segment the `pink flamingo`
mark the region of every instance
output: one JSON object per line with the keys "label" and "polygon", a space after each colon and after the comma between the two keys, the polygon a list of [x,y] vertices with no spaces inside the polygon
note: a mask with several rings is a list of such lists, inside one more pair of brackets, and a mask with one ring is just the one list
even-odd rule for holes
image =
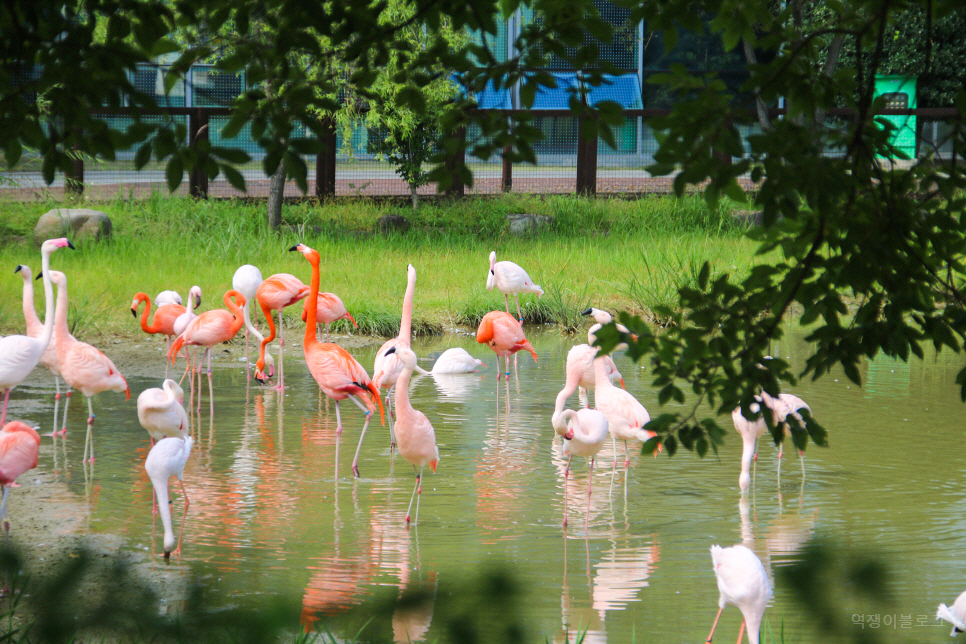
{"label": "pink flamingo", "polygon": [[99,350],[87,343],[79,341],[70,334],[67,323],[68,293],[66,276],[61,271],[49,271],[51,282],[58,287],[55,328],[58,357],[62,376],[69,387],[76,389],[87,397],[89,413],[83,461],[93,463],[95,459],[92,431],[95,416],[92,407],[92,396],[105,391],[125,392],[126,400],[130,400],[130,389],[126,380],[110,359]]}
{"label": "pink flamingo", "polygon": [[[804,400],[791,394],[781,393],[775,398],[763,390],[760,395],[755,397],[755,402],[750,405],[749,410],[754,414],[758,413],[762,403],[771,415],[773,424],[784,431],[785,435],[791,435],[790,422],[794,422],[799,426],[804,426],[805,422],[800,412],[804,409],[811,413],[811,409]],[[750,420],[744,417],[739,406],[732,413],[733,424],[742,437],[743,447],[739,487],[744,494],[750,486],[751,479],[749,471],[752,460],[757,460],[757,441],[768,430],[765,418],[759,414],[758,419]],[[779,445],[778,464],[779,476],[783,455],[783,445]],[[805,474],[804,455],[802,450],[798,450],[804,479]]]}
{"label": "pink flamingo", "polygon": [[21,383],[40,362],[54,332],[54,295],[49,276],[51,254],[61,248],[67,247],[73,249],[73,245],[65,238],[46,240],[41,246],[42,266],[42,274],[46,301],[44,326],[41,335],[35,338],[28,335],[12,335],[0,338],[0,391],[5,391],[2,413],[0,413],[0,424],[5,424],[9,397],[12,389]]}
{"label": "pink flamingo", "polygon": [[615,386],[608,377],[605,356],[599,356],[594,359],[595,375],[595,406],[607,417],[610,434],[613,442],[615,455],[614,465],[616,469],[617,440],[623,441],[625,452],[625,469],[629,466],[630,462],[627,444],[628,439],[645,442],[657,434],[643,428],[650,420],[648,412],[632,394]]}
{"label": "pink flamingo", "polygon": [[743,619],[739,633],[738,643],[740,643],[747,626],[749,644],[759,644],[760,627],[764,612],[772,596],[772,591],[765,568],[758,557],[750,549],[740,544],[726,549],[714,544],[710,549],[719,592],[719,609],[706,642],[711,644],[714,631],[723,610],[728,603],[737,606],[742,613]]}
{"label": "pink flamingo", "polygon": [[6,508],[7,498],[10,488],[17,487],[16,480],[23,473],[37,466],[39,450],[41,439],[37,431],[20,421],[12,421],[4,425],[0,433],[0,484],[3,488],[2,503],[0,507],[0,519],[3,523],[6,536],[9,540],[9,524],[6,520]]}
{"label": "pink flamingo", "polygon": [[[334,293],[323,292],[318,295],[317,311],[318,323],[325,323],[325,338],[328,339],[329,335],[330,324],[340,319],[347,319],[358,329],[358,325],[351,314],[347,310],[341,299]],[[307,300],[303,304],[302,322],[305,322],[307,315]]]}
{"label": "pink flamingo", "polygon": [[[158,306],[155,312],[153,324],[148,322],[151,310],[151,302],[149,296],[143,292],[138,292],[134,297],[131,306],[132,315],[137,319],[137,310],[141,303],[145,303],[145,309],[140,320],[141,330],[149,334],[161,333],[165,335],[166,345],[166,353],[170,348],[172,338],[178,335],[175,331],[175,321],[188,310],[180,304],[165,304]],[[166,361],[166,378],[168,367]]]}
{"label": "pink flamingo", "polygon": [[275,388],[280,391],[284,389],[284,369],[283,360],[284,342],[283,309],[296,303],[309,295],[309,287],[292,275],[283,273],[270,276],[257,287],[256,296],[270,329],[270,335],[261,342],[259,359],[256,364],[256,380],[264,380],[266,346],[276,337],[276,328],[272,319],[272,310],[278,310],[279,357],[278,362],[278,382]]}
{"label": "pink flamingo", "polygon": [[518,312],[518,319],[522,324],[523,320],[519,304],[518,293],[535,293],[542,298],[543,292],[541,287],[534,284],[525,270],[513,262],[507,261],[496,262],[496,251],[491,251],[489,258],[490,265],[486,283],[486,290],[493,290],[494,287],[505,296],[506,311],[509,315],[508,295],[513,292]]}
{"label": "pink flamingo", "polygon": [[[202,292],[200,287],[196,285],[189,290],[189,302],[191,306],[187,307],[185,312],[175,320],[173,328],[175,337],[180,336],[191,322],[199,316],[194,312],[201,304]],[[186,346],[185,351],[185,360],[187,366],[189,363],[188,351]],[[193,375],[189,382],[192,392],[194,385],[194,379]],[[166,377],[168,367],[166,362]]]}
{"label": "pink flamingo", "polygon": [[[508,313],[497,311],[491,311],[483,317],[477,331],[477,342],[486,344],[495,352],[497,356],[505,358],[506,376],[510,376],[509,363],[509,356],[521,350],[526,350],[531,354],[535,362],[537,362],[537,355],[531,344],[526,340],[522,327],[519,322]],[[502,378],[499,369],[499,359],[497,359],[498,381]]]}
{"label": "pink flamingo", "polygon": [[398,344],[389,349],[387,353],[396,355],[403,368],[396,380],[395,395],[395,407],[397,415],[396,436],[399,454],[417,470],[416,482],[407,512],[406,519],[407,526],[409,525],[413,499],[416,499],[417,507],[413,525],[418,524],[419,499],[421,498],[421,480],[425,466],[429,465],[435,474],[440,456],[433,427],[425,414],[413,408],[409,399],[408,389],[411,376],[417,365],[417,357],[410,347],[404,344]]}
{"label": "pink flamingo", "polygon": [[567,480],[573,455],[577,455],[590,459],[590,472],[588,482],[587,503],[588,501],[587,520],[589,521],[593,474],[595,459],[609,433],[607,417],[596,409],[583,409],[576,411],[568,409],[554,415],[552,420],[556,433],[565,438],[564,454],[568,456],[564,477],[564,512],[563,527],[567,527],[568,522],[567,511]]}
{"label": "pink flamingo", "polygon": [[[745,418],[739,405],[732,413],[732,417],[735,428],[741,436],[743,446],[742,450],[741,467],[739,478],[739,487],[743,495],[749,489],[751,482],[750,470],[752,461],[757,458],[756,449],[758,439],[765,433],[767,426],[764,418],[760,415],[755,421]],[[753,413],[759,413],[761,397],[755,396],[756,401],[749,406],[749,410]]]}
{"label": "pink flamingo", "polygon": [[[383,425],[385,423],[384,410],[379,390],[374,386],[363,366],[343,348],[333,343],[321,343],[316,336],[318,295],[320,283],[319,263],[320,257],[318,252],[301,243],[289,249],[303,253],[312,268],[312,274],[303,347],[306,362],[310,372],[324,393],[336,402],[337,436],[341,435],[342,427],[339,402],[348,398],[364,412],[365,420],[352,465],[353,475],[359,478],[358,461],[364,436],[376,405],[378,404]],[[358,399],[364,395],[365,404]]]}
{"label": "pink flamingo", "polygon": [[461,348],[450,348],[443,352],[436,360],[430,373],[435,374],[454,374],[471,373],[479,371],[478,366],[486,367],[487,366],[482,360],[474,358],[465,350]]}
{"label": "pink flamingo", "polygon": [[[149,453],[144,466],[153,486],[164,529],[163,546],[164,558],[168,559],[171,554],[180,555],[185,519],[190,503],[183,484],[184,467],[190,455],[193,439],[188,436],[184,438],[170,437],[162,439],[154,445]],[[178,478],[184,501],[184,511],[177,545],[174,549],[174,537],[171,522],[168,482],[172,475]]]}
{"label": "pink flamingo", "polygon": [[[416,276],[416,269],[410,264],[407,269],[407,283],[402,310],[400,328],[397,337],[386,341],[376,353],[373,370],[374,375],[373,382],[377,389],[387,388],[386,406],[389,423],[391,439],[391,447],[395,445],[393,430],[393,410],[390,396],[397,379],[403,369],[403,365],[399,358],[389,350],[397,346],[411,346],[411,331],[412,309]],[[416,369],[423,374],[428,373],[417,365]]]}
{"label": "pink flamingo", "polygon": [[[20,272],[24,282],[23,291],[23,308],[25,319],[27,335],[33,338],[39,338],[44,333],[44,324],[39,320],[34,307],[34,299],[33,278],[31,269],[25,265],[18,265],[14,272]],[[60,388],[60,371],[56,351],[56,343],[52,335],[41,358],[40,363],[48,369],[55,377],[55,401],[54,424],[51,436],[55,436],[58,430],[57,423],[61,395]]]}
{"label": "pink flamingo", "polygon": [[[244,322],[241,306],[245,303],[244,296],[233,290],[228,290],[222,299],[229,310],[221,309],[216,309],[204,312],[191,321],[183,332],[175,341],[168,353],[168,358],[174,365],[175,358],[183,345],[205,346],[206,350],[199,364],[207,358],[207,369],[209,384],[211,389],[211,369],[210,352],[212,346],[233,339],[241,328]],[[200,411],[201,396],[198,396],[198,408]],[[190,363],[185,373],[191,368]]]}

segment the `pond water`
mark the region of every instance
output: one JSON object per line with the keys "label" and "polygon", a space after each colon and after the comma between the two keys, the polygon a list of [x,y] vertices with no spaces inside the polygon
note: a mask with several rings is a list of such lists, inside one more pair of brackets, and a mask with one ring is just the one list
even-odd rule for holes
{"label": "pond water", "polygon": [[[792,642],[830,642],[775,571],[800,561],[809,542],[832,545],[840,560],[870,556],[886,564],[890,604],[872,604],[850,589],[841,566],[831,569],[832,601],[845,628],[872,630],[869,615],[878,619],[878,633],[890,641],[946,641],[949,629],[933,620],[938,602],[951,603],[966,586],[966,474],[960,461],[965,417],[953,379],[961,364],[955,355],[908,364],[884,359],[865,366],[863,389],[836,375],[792,387],[829,431],[830,448],[808,447],[805,479],[792,449],[786,456],[780,481],[776,476],[776,450],[763,439],[752,494],[742,503],[738,487],[741,440],[732,432],[718,455],[700,459],[685,451],[672,458],[633,455],[629,470],[613,469],[609,443],[600,456],[587,509],[588,465],[576,457],[568,484],[570,526],[564,531],[564,461],[549,420],[573,338],[528,328],[540,362],[523,353],[510,380],[497,382],[494,356],[471,337],[455,336],[413,343],[426,369],[445,348],[462,346],[491,366],[482,373],[416,380],[411,400],[434,424],[441,457],[437,474],[425,475],[418,525],[407,530],[404,519],[415,479],[412,467],[389,451],[388,429],[373,423],[363,444],[358,480],[349,469],[364,417],[352,403],[342,404],[343,436],[336,440],[334,404],[319,393],[296,347],[286,363],[286,394],[247,384],[243,367],[232,361],[213,370],[213,416],[206,400],[192,420],[196,442],[184,478],[190,501],[183,557],[156,566],[197,576],[215,606],[259,607],[269,597],[301,597],[302,623],[312,624],[405,588],[428,587],[436,602],[393,616],[391,632],[364,632],[361,640],[434,641],[447,638],[438,617],[448,596],[434,589],[458,586],[489,566],[504,566],[522,585],[525,600],[515,607],[527,627],[527,641],[575,642],[584,631],[586,642],[704,642],[719,599],[708,547],[743,542],[759,553],[777,589],[765,622]],[[157,379],[131,378],[131,402],[111,393],[95,399],[97,461],[88,480],[81,465],[85,404],[75,396],[71,412],[72,433],[56,452],[45,438],[40,467],[58,473],[88,506],[88,530],[121,535],[129,548],[158,552],[161,528],[151,520],[151,485],[142,467],[150,442],[137,420],[134,400],[143,389],[161,384],[161,360]],[[627,388],[655,415],[657,399],[646,371],[617,355]],[[803,336],[790,325],[788,338],[774,351],[798,365],[805,363]],[[741,619],[737,608],[726,609],[715,637],[732,642]],[[186,585],[172,584],[160,610],[176,611],[185,599]],[[375,348],[352,352],[371,371]],[[174,493],[175,519],[181,516],[180,492]],[[20,395],[40,396],[36,386]]]}

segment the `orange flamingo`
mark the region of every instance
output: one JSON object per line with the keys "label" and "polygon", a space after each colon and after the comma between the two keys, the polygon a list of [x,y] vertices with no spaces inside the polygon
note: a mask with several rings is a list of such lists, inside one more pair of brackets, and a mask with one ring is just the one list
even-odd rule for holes
{"label": "orange flamingo", "polygon": [[[179,317],[187,312],[187,308],[179,304],[165,304],[158,306],[155,312],[153,324],[148,322],[151,310],[151,301],[148,295],[143,292],[138,292],[134,297],[131,306],[132,315],[137,319],[137,310],[141,303],[145,303],[145,308],[140,320],[141,329],[146,333],[151,334],[164,333],[166,341],[166,353],[170,348],[172,339],[178,335],[175,331],[175,323]],[[166,362],[165,378],[168,374],[168,367]]]}
{"label": "orange flamingo", "polygon": [[[201,359],[202,363],[207,355],[207,371],[209,382],[211,388],[211,368],[210,351],[212,346],[233,339],[244,324],[243,312],[241,308],[245,302],[244,296],[236,290],[229,290],[224,294],[223,301],[229,310],[221,309],[214,309],[203,313],[192,320],[181,335],[177,338],[168,353],[168,358],[173,365],[176,357],[182,346],[187,345],[204,346],[206,350]],[[198,408],[200,411],[201,396],[198,396]],[[190,363],[185,373],[191,368]]]}
{"label": "orange flamingo", "polygon": [[126,380],[109,358],[90,344],[78,340],[69,333],[67,322],[68,295],[66,275],[59,271],[49,271],[51,282],[58,287],[56,302],[55,326],[58,360],[60,364],[61,374],[68,386],[81,392],[87,399],[89,412],[83,461],[93,463],[95,459],[92,429],[95,417],[92,406],[92,396],[105,391],[125,392],[126,400],[130,400],[130,389]]}
{"label": "orange flamingo", "polygon": [[[358,325],[351,314],[347,310],[341,299],[333,293],[324,292],[318,294],[317,313],[318,323],[325,323],[325,338],[328,340],[330,324],[340,319],[347,319],[358,329]],[[307,315],[307,300],[305,300],[303,308],[302,321],[305,322]]]}
{"label": "orange flamingo", "polygon": [[429,465],[435,474],[440,455],[436,442],[434,428],[424,413],[414,408],[410,402],[408,390],[410,378],[417,365],[417,356],[407,345],[399,344],[388,349],[387,354],[395,354],[403,369],[396,379],[395,396],[397,418],[396,431],[399,454],[417,470],[416,482],[407,512],[406,519],[407,526],[409,525],[413,499],[418,503],[413,524],[418,524],[419,499],[421,498],[421,480],[425,466]]}
{"label": "orange flamingo", "polygon": [[[342,427],[339,402],[348,398],[363,410],[366,417],[352,465],[353,476],[359,477],[358,460],[365,433],[376,405],[378,403],[382,423],[385,424],[384,410],[379,391],[370,379],[364,367],[343,348],[333,343],[321,343],[316,336],[318,294],[320,283],[319,263],[320,257],[318,252],[301,243],[289,249],[302,253],[313,267],[307,311],[307,319],[303,347],[306,362],[310,372],[324,393],[336,403],[337,435],[341,435]],[[359,400],[365,393],[364,404]]]}
{"label": "orange flamingo", "polygon": [[0,519],[3,523],[7,538],[9,538],[9,524],[6,520],[6,506],[7,498],[10,488],[18,486],[14,481],[23,473],[37,466],[39,450],[41,440],[37,431],[20,421],[10,421],[0,431],[0,484],[3,488],[2,503],[0,507]]}
{"label": "orange flamingo", "polygon": [[[269,325],[270,333],[261,343],[259,358],[256,364],[255,378],[264,381],[265,357],[266,346],[276,337],[276,328],[272,319],[272,311],[278,310],[279,357],[278,362],[278,382],[275,389],[284,390],[284,373],[283,360],[284,342],[283,309],[296,303],[309,295],[309,288],[292,274],[280,273],[271,276],[263,281],[256,290],[256,297]],[[313,325],[312,329],[313,335],[316,329]]]}
{"label": "orange flamingo", "polygon": [[[509,356],[523,350],[529,351],[537,363],[537,355],[533,347],[526,339],[521,325],[511,314],[501,311],[491,311],[483,317],[477,331],[477,342],[487,344],[497,355],[505,358],[506,376],[509,377]],[[499,369],[499,361],[497,358],[498,382],[501,377]]]}
{"label": "orange flamingo", "polygon": [[41,246],[42,263],[45,297],[45,320],[41,335],[35,338],[28,335],[12,335],[0,338],[0,391],[5,392],[2,412],[0,412],[0,424],[5,423],[8,403],[11,390],[22,382],[40,362],[44,352],[53,337],[54,321],[54,299],[53,288],[49,279],[50,255],[60,248],[67,247],[73,249],[73,245],[65,238],[46,240]]}

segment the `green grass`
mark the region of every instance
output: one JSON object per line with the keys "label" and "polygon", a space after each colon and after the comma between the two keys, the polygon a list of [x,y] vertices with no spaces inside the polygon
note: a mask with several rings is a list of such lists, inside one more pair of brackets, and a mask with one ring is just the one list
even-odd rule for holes
{"label": "green grass", "polygon": [[[235,201],[199,201],[156,194],[150,199],[75,204],[102,210],[112,218],[114,234],[109,243],[75,239],[76,251],[61,250],[51,262],[70,279],[71,323],[79,334],[140,334],[128,310],[134,293],[176,289],[184,296],[194,283],[203,287],[203,310],[219,307],[236,268],[245,263],[257,265],[265,276],[286,271],[309,283],[310,268],[302,256],[287,250],[299,241],[317,249],[322,257],[322,289],[338,294],[360,325],[358,333],[388,337],[397,334],[408,263],[418,270],[413,323],[415,334],[432,334],[453,326],[475,326],[486,312],[505,307],[502,294],[484,290],[489,251],[520,264],[545,291],[544,298],[520,297],[527,322],[553,323],[571,332],[585,322],[578,313],[590,305],[648,315],[654,306],[671,304],[678,287],[691,283],[704,260],[712,262],[715,272],[747,272],[757,259],[753,257],[754,245],[731,220],[729,206],[712,212],[700,198],[592,199],[519,195],[424,204],[416,211],[398,205],[357,200],[339,200],[322,204],[308,201],[284,206],[282,231],[275,233],[266,228],[264,204]],[[0,275],[10,271],[0,282],[0,334],[22,332],[21,280],[11,273],[22,262],[39,272],[40,256],[32,241],[32,228],[42,212],[65,204],[0,202]],[[554,219],[547,230],[525,238],[509,234],[506,214],[516,212],[549,215]],[[410,220],[413,228],[405,234],[378,234],[376,221],[385,214],[401,214]],[[286,325],[300,326],[301,307],[286,310]],[[37,283],[37,306],[42,316],[42,291]],[[342,321],[333,330],[349,329]]]}

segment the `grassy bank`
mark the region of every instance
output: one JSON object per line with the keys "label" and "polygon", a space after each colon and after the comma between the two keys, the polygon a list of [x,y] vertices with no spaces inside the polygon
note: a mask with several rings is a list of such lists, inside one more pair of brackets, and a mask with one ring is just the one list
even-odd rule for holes
{"label": "grassy bank", "polygon": [[[236,201],[195,201],[158,195],[148,200],[74,204],[104,211],[112,218],[114,232],[110,243],[75,240],[76,252],[60,251],[52,264],[69,275],[71,323],[80,335],[141,333],[128,310],[134,293],[175,289],[183,295],[196,283],[204,292],[203,310],[219,307],[236,268],[248,262],[259,267],[264,276],[285,271],[309,282],[309,267],[302,256],[287,250],[301,240],[322,254],[322,289],[338,294],[359,323],[361,333],[390,336],[397,332],[408,262],[419,271],[414,304],[414,332],[431,333],[456,326],[473,327],[487,311],[503,307],[503,296],[485,288],[489,252],[522,265],[545,291],[545,297],[523,296],[527,321],[573,326],[587,305],[648,315],[653,306],[670,302],[679,286],[694,281],[702,263],[709,260],[717,272],[746,273],[756,260],[751,243],[732,219],[730,205],[711,212],[700,198],[657,197],[637,200],[518,196],[424,205],[416,212],[402,206],[361,201],[285,205],[282,231],[276,234],[265,226],[265,204]],[[40,255],[32,240],[33,228],[40,214],[63,203],[0,203],[0,266],[7,277],[0,280],[0,334],[22,332],[21,281],[12,271],[21,262],[39,272]],[[546,230],[523,238],[508,233],[507,213],[549,214],[553,221]],[[413,225],[407,233],[378,233],[380,216],[402,214]],[[43,315],[42,290],[37,282],[37,309]],[[299,325],[300,306],[286,316]]]}

